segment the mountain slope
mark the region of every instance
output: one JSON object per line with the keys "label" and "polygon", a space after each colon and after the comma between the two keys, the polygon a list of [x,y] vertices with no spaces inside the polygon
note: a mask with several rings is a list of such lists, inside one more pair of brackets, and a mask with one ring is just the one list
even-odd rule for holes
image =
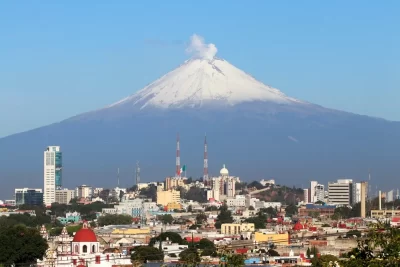
{"label": "mountain slope", "polygon": [[141,161],[142,181],[161,180],[175,172],[175,136],[178,131],[181,137],[181,163],[188,165],[188,176],[198,177],[202,176],[203,135],[207,133],[209,145],[209,166],[212,174],[217,174],[221,165],[225,163],[233,175],[240,175],[245,181],[273,177],[280,183],[305,186],[311,178],[324,182],[345,176],[360,180],[364,179],[370,167],[374,177],[379,177],[381,183],[393,183],[400,168],[395,159],[400,149],[400,123],[328,109],[292,98],[276,89],[265,85],[223,60],[217,59],[208,60],[192,59],[134,94],[105,108],[79,115],[61,122],[23,133],[0,139],[0,176],[13,182],[0,189],[1,194],[17,186],[42,186],[43,149],[49,145],[61,145],[64,155],[64,185],[71,187],[83,183],[98,186],[116,185],[115,170],[121,168],[121,185],[132,185],[134,165],[137,160]]}

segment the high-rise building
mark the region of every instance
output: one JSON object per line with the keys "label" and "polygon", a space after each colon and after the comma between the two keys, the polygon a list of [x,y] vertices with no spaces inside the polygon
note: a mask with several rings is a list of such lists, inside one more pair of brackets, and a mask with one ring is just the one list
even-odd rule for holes
{"label": "high-rise building", "polygon": [[310,203],[309,193],[309,189],[303,189],[304,193],[304,203]]}
{"label": "high-rise building", "polygon": [[41,189],[40,189],[20,188],[22,189],[15,189],[15,205],[20,206],[18,205],[23,205],[25,204],[31,206],[39,206],[43,205],[43,194],[42,189]]}
{"label": "high-rise building", "polygon": [[316,184],[318,185],[315,188],[315,192],[314,203],[318,201],[324,202],[325,194],[324,185],[320,184]]}
{"label": "high-rise building", "polygon": [[329,201],[331,204],[340,205],[351,205],[353,200],[353,184],[351,179],[338,179],[337,182],[329,183],[328,184],[328,195]]}
{"label": "high-rise building", "polygon": [[386,201],[389,202],[393,202],[394,200],[394,190],[390,190],[392,191],[387,192],[386,197]]}
{"label": "high-rise building", "polygon": [[309,192],[310,196],[310,200],[308,200],[312,203],[315,203],[317,201],[316,198],[316,188],[318,184],[318,182],[316,181],[311,181],[310,184],[310,190]]}
{"label": "high-rise building", "polygon": [[59,146],[48,146],[44,152],[44,194],[43,196],[45,205],[48,206],[55,202],[55,193],[56,189],[62,189],[62,153]]}
{"label": "high-rise building", "polygon": [[166,191],[158,191],[157,194],[157,204],[160,205],[166,206],[167,205],[170,203],[180,203],[180,192],[178,191],[173,190],[170,190]]}
{"label": "high-rise building", "polygon": [[364,218],[366,217],[366,205],[367,193],[368,183],[366,182],[361,182],[360,198],[361,204],[361,217]]}

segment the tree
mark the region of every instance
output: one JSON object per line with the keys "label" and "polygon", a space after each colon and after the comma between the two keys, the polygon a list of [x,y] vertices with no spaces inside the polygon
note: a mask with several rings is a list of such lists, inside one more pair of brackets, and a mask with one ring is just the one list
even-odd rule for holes
{"label": "tree", "polygon": [[179,256],[180,256],[180,260],[183,261],[187,264],[192,265],[196,265],[200,263],[201,261],[201,260],[196,248],[192,247],[181,252]]}
{"label": "tree", "polygon": [[366,237],[358,241],[358,246],[348,253],[349,260],[341,263],[344,267],[361,266],[398,266],[400,259],[400,229],[391,227],[387,224],[379,223],[370,227],[370,229],[366,235]]}
{"label": "tree", "polygon": [[157,195],[157,189],[155,185],[153,184],[152,184],[147,187],[140,190],[140,195],[142,195],[146,197],[146,198],[150,198],[153,200],[151,201],[156,201]]}
{"label": "tree", "polygon": [[343,207],[339,207],[335,208],[334,212],[334,216],[333,214],[332,219],[338,220],[339,219],[346,219],[351,217],[351,212],[352,214],[351,208],[344,206]]}
{"label": "tree", "polygon": [[158,216],[158,219],[164,224],[171,224],[173,222],[173,218],[172,215],[168,214],[163,214],[165,215]]}
{"label": "tree", "polygon": [[227,205],[225,203],[224,205],[220,207],[220,211],[217,217],[217,219],[215,225],[216,228],[219,229],[221,228],[221,224],[226,223],[232,223],[233,221],[232,215],[230,210],[229,212]]}
{"label": "tree", "polygon": [[355,236],[359,238],[360,236],[361,238],[361,232],[358,230],[351,230],[346,233],[346,237],[350,238],[349,237],[353,238],[351,237]]}
{"label": "tree", "polygon": [[99,226],[112,225],[127,225],[132,224],[132,218],[130,215],[122,214],[105,214],[107,215],[100,216],[98,219],[98,224]]}
{"label": "tree", "polygon": [[3,242],[0,242],[0,261],[3,265],[8,266],[12,265],[19,266],[35,264],[38,259],[42,259],[48,247],[46,240],[44,240],[40,234],[39,230],[21,225],[16,225],[12,226],[0,227],[0,240]]}
{"label": "tree", "polygon": [[275,257],[279,257],[280,255],[277,251],[273,249],[269,249],[268,252],[269,256]]}
{"label": "tree", "polygon": [[240,254],[231,254],[227,256],[227,266],[240,267],[246,265],[244,264],[245,256],[241,254]]}
{"label": "tree", "polygon": [[314,257],[312,261],[313,266],[319,267],[334,266],[335,262],[338,262],[339,260],[336,256],[330,255],[322,255],[319,257]]}
{"label": "tree", "polygon": [[251,188],[255,187],[258,191],[259,190],[263,188],[265,187],[260,183],[258,181],[254,181],[252,182],[247,185],[247,188]]}
{"label": "tree", "polygon": [[158,248],[151,246],[136,246],[138,247],[134,247],[131,251],[132,252],[131,259],[134,262],[146,263],[148,261],[161,261],[164,259],[164,255],[162,251],[161,252]]}
{"label": "tree", "polygon": [[248,206],[250,207],[247,209],[251,210],[255,210],[256,209],[252,206]]}
{"label": "tree", "polygon": [[298,213],[298,209],[297,206],[293,205],[288,205],[285,209],[286,216],[291,217],[294,215],[296,215]]}
{"label": "tree", "polygon": [[259,213],[256,217],[252,217],[245,219],[245,222],[250,223],[254,223],[256,229],[264,229],[266,226],[265,221],[266,223],[267,218],[268,217],[263,214],[261,214]]}
{"label": "tree", "polygon": [[206,203],[207,201],[206,192],[200,188],[194,186],[190,188],[185,195],[185,199],[190,200],[196,201],[200,203]]}
{"label": "tree", "polygon": [[188,212],[192,212],[192,205],[189,205],[187,210]]}
{"label": "tree", "polygon": [[178,233],[172,232],[164,232],[159,235],[159,236],[151,238],[149,244],[149,246],[153,246],[156,242],[163,241],[167,240],[167,238],[173,243],[177,243],[181,245],[185,244],[186,242],[186,241],[182,239],[182,238]]}
{"label": "tree", "polygon": [[216,211],[219,209],[215,206],[209,206],[205,208],[205,211]]}
{"label": "tree", "polygon": [[198,215],[197,213],[196,219],[196,223],[201,225],[202,224],[207,221],[207,217],[208,219],[207,215],[206,215],[203,213],[199,213]]}

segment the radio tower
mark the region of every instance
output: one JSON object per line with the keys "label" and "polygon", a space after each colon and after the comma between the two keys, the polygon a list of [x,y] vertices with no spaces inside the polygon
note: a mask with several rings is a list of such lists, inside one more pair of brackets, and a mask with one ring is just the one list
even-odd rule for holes
{"label": "radio tower", "polygon": [[181,176],[180,171],[180,143],[179,132],[177,135],[177,139],[176,156],[176,177],[180,177]]}
{"label": "radio tower", "polygon": [[208,158],[207,141],[206,136],[205,134],[204,145],[204,166],[203,181],[205,185],[208,185],[209,181],[208,172]]}

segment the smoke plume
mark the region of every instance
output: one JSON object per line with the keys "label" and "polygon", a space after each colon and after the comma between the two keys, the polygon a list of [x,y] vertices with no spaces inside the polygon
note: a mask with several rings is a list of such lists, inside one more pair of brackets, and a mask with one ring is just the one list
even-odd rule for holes
{"label": "smoke plume", "polygon": [[190,42],[186,50],[186,52],[193,55],[194,57],[204,59],[210,60],[213,59],[217,52],[217,49],[215,45],[211,43],[207,45],[204,41],[204,38],[196,34],[193,34],[190,39]]}

